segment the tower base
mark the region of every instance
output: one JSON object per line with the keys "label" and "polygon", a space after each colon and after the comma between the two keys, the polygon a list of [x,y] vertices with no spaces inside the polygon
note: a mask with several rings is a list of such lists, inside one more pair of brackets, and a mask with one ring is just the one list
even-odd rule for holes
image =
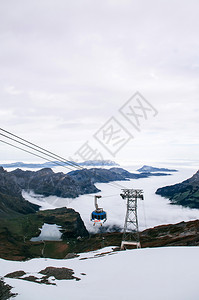
{"label": "tower base", "polygon": [[120,250],[121,248],[121,250],[132,249],[136,249],[141,248],[141,246],[140,242],[126,241],[122,241],[121,244]]}

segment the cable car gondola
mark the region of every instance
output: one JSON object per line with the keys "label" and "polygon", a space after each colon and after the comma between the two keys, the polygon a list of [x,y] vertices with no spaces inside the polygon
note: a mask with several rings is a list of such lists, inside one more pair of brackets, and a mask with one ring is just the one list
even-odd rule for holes
{"label": "cable car gondola", "polygon": [[97,199],[100,198],[101,198],[101,196],[95,195],[95,206],[96,210],[91,213],[91,220],[94,224],[92,225],[99,224],[102,226],[102,225],[107,219],[107,215],[105,211],[103,211],[103,208],[99,208],[97,203]]}

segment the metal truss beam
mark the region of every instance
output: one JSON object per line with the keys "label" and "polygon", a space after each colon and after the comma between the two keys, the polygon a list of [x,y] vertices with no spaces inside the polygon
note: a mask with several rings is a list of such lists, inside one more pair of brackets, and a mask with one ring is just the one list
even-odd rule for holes
{"label": "metal truss beam", "polygon": [[123,189],[123,194],[122,192],[121,197],[126,200],[127,200],[127,208],[124,227],[123,235],[122,239],[121,248],[122,250],[127,248],[128,246],[131,247],[141,248],[140,242],[137,213],[137,200],[139,199],[143,200],[143,190],[135,189]]}

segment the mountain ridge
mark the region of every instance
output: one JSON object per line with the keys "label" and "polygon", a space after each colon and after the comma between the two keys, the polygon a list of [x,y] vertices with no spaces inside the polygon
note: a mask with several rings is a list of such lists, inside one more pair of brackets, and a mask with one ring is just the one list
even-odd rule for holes
{"label": "mountain ridge", "polygon": [[142,172],[176,172],[179,170],[174,169],[162,168],[154,167],[146,165],[144,165],[144,166],[138,169],[137,170],[137,171]]}
{"label": "mountain ridge", "polygon": [[183,182],[168,186],[167,186],[157,189],[156,194],[160,195],[167,198],[171,201],[171,204],[176,204],[192,208],[199,208],[199,169],[192,177],[188,179],[183,181]]}
{"label": "mountain ridge", "polygon": [[41,194],[45,196],[49,196],[52,195],[65,198],[74,198],[84,194],[96,193],[100,191],[95,185],[96,182],[107,183],[113,181],[123,181],[133,179],[146,178],[152,176],[159,176],[168,175],[170,174],[158,173],[143,173],[137,174],[131,173],[124,169],[115,167],[110,169],[98,168],[85,169],[72,171],[66,174],[62,172],[55,173],[52,169],[46,168],[35,171],[16,169],[10,172],[7,171],[0,167],[0,216],[7,214],[7,215],[15,213],[32,213],[37,211],[40,207],[31,204],[23,198],[21,194],[22,190],[28,191],[32,190],[37,194]]}
{"label": "mountain ridge", "polygon": [[[62,165],[62,162],[58,161],[51,161],[53,162],[37,163],[26,163],[22,162],[8,163],[0,164],[3,168],[44,168],[52,168],[57,166],[57,164]],[[68,161],[68,165],[66,161],[65,165],[63,162],[63,165],[70,167],[71,164],[75,165],[84,166],[115,166],[120,164],[110,160],[89,160],[85,161],[76,163],[75,161]]]}

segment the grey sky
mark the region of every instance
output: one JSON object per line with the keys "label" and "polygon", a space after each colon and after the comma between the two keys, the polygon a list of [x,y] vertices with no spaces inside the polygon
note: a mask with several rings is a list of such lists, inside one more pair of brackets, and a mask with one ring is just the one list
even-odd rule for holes
{"label": "grey sky", "polygon": [[[84,1],[51,0],[29,1],[0,0],[0,105],[1,127],[17,134],[66,157],[73,155],[85,141],[92,140],[92,135],[112,116],[119,117],[118,110],[137,90],[158,110],[158,116],[147,121],[140,133],[135,133],[135,138],[131,141],[113,158],[95,141],[94,147],[98,147],[105,157],[117,160],[164,160],[172,158],[189,159],[197,159],[199,150],[198,135],[199,89],[199,1],[165,1],[161,0],[129,1]],[[30,160],[35,159],[0,143],[1,160]],[[129,125],[124,121],[123,125],[130,131]]]}

